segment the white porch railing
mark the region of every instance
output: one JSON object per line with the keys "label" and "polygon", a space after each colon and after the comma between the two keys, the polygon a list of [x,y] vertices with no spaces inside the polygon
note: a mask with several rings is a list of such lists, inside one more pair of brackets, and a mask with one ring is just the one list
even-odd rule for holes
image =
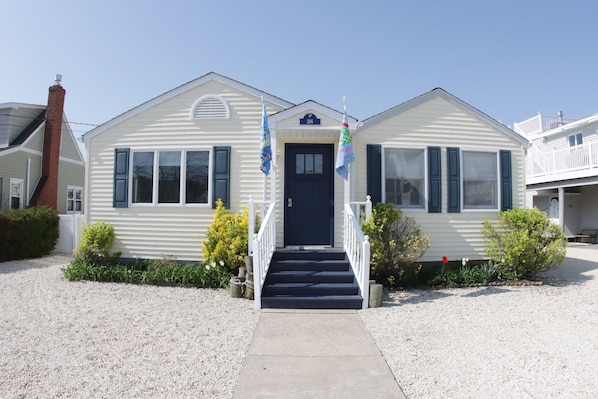
{"label": "white porch railing", "polygon": [[[249,237],[253,237],[252,242],[253,267],[254,279],[254,305],[256,309],[261,309],[261,293],[268,271],[269,266],[275,249],[276,241],[275,204],[270,204],[266,213],[262,218],[259,232]],[[249,214],[250,222],[255,219],[253,211]],[[251,233],[255,230],[249,230]]]}
{"label": "white porch railing", "polygon": [[[354,272],[363,298],[362,309],[368,308],[369,298],[370,255],[370,247],[369,238],[363,234],[361,230],[359,220],[353,211],[353,206],[357,205],[359,209],[365,204],[367,219],[371,214],[371,201],[368,195],[368,200],[364,203],[351,203],[345,204],[344,221],[344,249],[349,259],[349,261]],[[369,204],[369,214],[368,211],[368,202]]]}
{"label": "white porch railing", "polygon": [[541,176],[587,169],[598,167],[598,142],[593,142],[574,147],[558,150],[550,154],[543,154],[526,157],[526,177],[537,177]]}

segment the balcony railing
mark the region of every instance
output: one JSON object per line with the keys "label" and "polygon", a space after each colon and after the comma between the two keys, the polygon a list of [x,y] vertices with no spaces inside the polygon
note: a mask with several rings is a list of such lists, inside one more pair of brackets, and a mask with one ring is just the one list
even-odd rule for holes
{"label": "balcony railing", "polygon": [[568,172],[576,171],[598,167],[598,141],[577,146],[555,151],[549,154],[540,154],[526,157],[526,174],[527,178],[545,176]]}
{"label": "balcony railing", "polygon": [[575,121],[575,119],[550,116],[541,115],[541,113],[533,117],[519,123],[514,123],[514,130],[518,133],[528,136],[541,133]]}

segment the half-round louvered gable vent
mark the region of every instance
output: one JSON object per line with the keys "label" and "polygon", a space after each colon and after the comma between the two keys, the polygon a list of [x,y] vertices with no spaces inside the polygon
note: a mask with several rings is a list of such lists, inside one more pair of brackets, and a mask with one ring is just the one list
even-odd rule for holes
{"label": "half-round louvered gable vent", "polygon": [[225,119],[229,118],[229,108],[227,102],[221,97],[213,95],[208,95],[202,97],[196,101],[191,110],[191,119]]}

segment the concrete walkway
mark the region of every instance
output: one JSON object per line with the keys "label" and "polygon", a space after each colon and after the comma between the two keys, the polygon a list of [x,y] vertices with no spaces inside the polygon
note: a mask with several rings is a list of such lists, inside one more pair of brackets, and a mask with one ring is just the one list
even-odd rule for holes
{"label": "concrete walkway", "polygon": [[363,324],[356,311],[310,310],[263,310],[253,336],[234,394],[234,399],[267,398],[342,398],[346,399],[359,398],[405,398],[386,362]]}

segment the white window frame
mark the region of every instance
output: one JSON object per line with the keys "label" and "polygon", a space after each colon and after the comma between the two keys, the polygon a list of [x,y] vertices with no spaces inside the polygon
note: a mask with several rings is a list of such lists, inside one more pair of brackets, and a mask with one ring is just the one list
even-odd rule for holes
{"label": "white window frame", "polygon": [[[500,181],[501,177],[500,168],[500,159],[498,150],[476,149],[460,149],[460,174],[461,196],[461,210],[465,212],[491,212],[500,210],[501,186]],[[464,167],[465,161],[465,153],[486,153],[495,155],[496,163],[496,208],[491,208],[478,206],[474,207],[465,205],[465,171]]]}
{"label": "white window frame", "polygon": [[[575,148],[583,145],[583,132],[576,132],[578,133],[571,134],[567,136],[568,143],[570,148]],[[574,142],[574,144],[571,143]]]}
{"label": "white window frame", "polygon": [[[24,179],[16,178],[10,178],[9,189],[9,210],[18,209],[23,209],[24,205],[24,199],[23,195],[24,191]],[[13,186],[18,184],[20,188],[18,194],[18,198],[20,199],[19,204],[19,208],[13,208],[12,206],[13,190]]]}
{"label": "white window frame", "polygon": [[[130,155],[128,185],[128,202],[130,207],[212,207],[212,184],[211,177],[213,168],[212,161],[212,147],[196,147],[183,149],[179,147],[161,147],[159,148],[150,148],[130,149]],[[188,152],[197,152],[195,151],[208,152],[208,169],[207,178],[208,182],[207,203],[185,203],[186,193],[186,157]],[[159,156],[160,152],[171,152],[176,151],[181,152],[181,169],[179,193],[179,203],[158,203],[159,188],[158,184],[159,180]],[[152,188],[152,203],[139,203],[133,202],[133,179],[134,153],[150,152],[154,154]]]}
{"label": "white window frame", "polygon": [[422,150],[424,157],[423,196],[423,206],[419,207],[405,207],[398,204],[393,204],[402,211],[417,212],[428,212],[428,187],[429,183],[428,178],[428,151],[426,146],[383,146],[382,163],[382,192],[383,202],[387,203],[386,194],[386,152],[389,150]]}
{"label": "white window frame", "polygon": [[[67,214],[84,214],[83,203],[84,188],[80,186],[77,186],[67,185],[66,206],[66,210]],[[73,210],[69,210],[69,203],[71,200],[73,203]],[[79,201],[80,205],[80,209],[78,212],[76,209],[76,205]],[[73,197],[69,199],[69,194],[72,190]],[[76,196],[77,192],[81,193],[80,194],[80,200]]]}

